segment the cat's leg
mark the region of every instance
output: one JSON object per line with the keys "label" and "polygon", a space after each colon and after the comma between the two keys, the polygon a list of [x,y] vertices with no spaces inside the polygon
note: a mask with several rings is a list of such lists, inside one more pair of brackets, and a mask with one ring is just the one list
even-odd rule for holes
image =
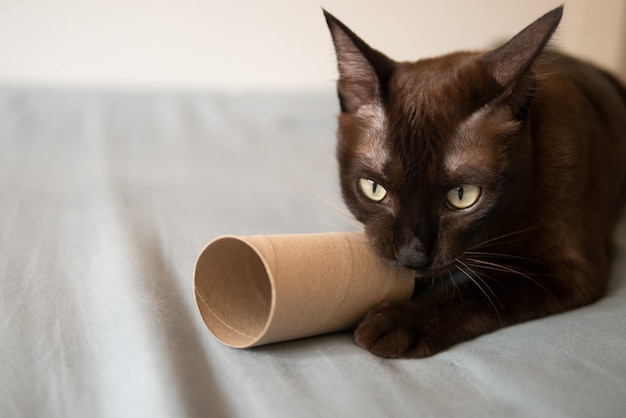
{"label": "cat's leg", "polygon": [[417,358],[430,356],[459,343],[516,323],[560,312],[593,302],[603,295],[607,280],[601,277],[609,275],[601,268],[596,270],[600,277],[596,276],[591,279],[587,269],[573,267],[570,263],[566,268],[562,263],[559,274],[541,274],[527,277],[500,272],[500,277],[491,274],[489,279],[471,280],[461,285],[456,290],[432,295],[425,299],[417,299],[402,303],[383,303],[371,310],[355,331],[355,337],[357,344],[382,357],[395,358]]}
{"label": "cat's leg", "polygon": [[[500,327],[493,319],[478,310],[468,311],[466,306],[460,307],[457,301],[452,302],[447,298],[432,298],[426,302],[422,300],[391,304],[383,303],[371,310],[355,331],[355,339],[358,345],[381,357],[394,358],[418,358],[430,356],[460,342],[465,341]],[[458,309],[467,310],[462,314]]]}

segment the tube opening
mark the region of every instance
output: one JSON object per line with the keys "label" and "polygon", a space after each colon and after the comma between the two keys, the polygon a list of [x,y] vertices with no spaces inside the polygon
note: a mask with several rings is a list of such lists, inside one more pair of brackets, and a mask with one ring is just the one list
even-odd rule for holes
{"label": "tube opening", "polygon": [[247,243],[235,237],[222,237],[208,244],[198,257],[194,273],[194,285],[197,304],[204,322],[215,337],[226,345],[239,348],[250,346],[262,336],[270,317],[272,301],[272,290],[271,281],[261,256]]}

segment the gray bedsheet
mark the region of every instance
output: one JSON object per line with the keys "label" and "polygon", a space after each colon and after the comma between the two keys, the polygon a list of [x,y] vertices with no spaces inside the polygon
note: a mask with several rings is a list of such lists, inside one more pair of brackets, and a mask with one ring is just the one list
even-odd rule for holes
{"label": "gray bedsheet", "polygon": [[222,234],[291,233],[348,230],[357,227],[345,214],[338,192],[334,157],[335,95],[228,95],[185,93],[59,91],[3,87],[0,96],[0,417],[288,417],[475,416],[614,417],[626,414],[626,230],[622,226],[613,281],[608,296],[593,306],[504,329],[423,360],[382,360],[357,347],[347,332],[244,350],[224,347],[209,334],[196,310],[191,279],[195,256],[210,239]]}

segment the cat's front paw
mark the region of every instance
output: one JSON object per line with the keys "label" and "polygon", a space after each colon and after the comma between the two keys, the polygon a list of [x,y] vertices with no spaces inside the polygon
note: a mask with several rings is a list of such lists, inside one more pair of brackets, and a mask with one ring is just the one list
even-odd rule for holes
{"label": "cat's front paw", "polygon": [[419,313],[414,303],[397,304],[383,303],[370,311],[355,331],[355,340],[358,345],[381,357],[392,358],[417,358],[428,357],[444,349],[437,340],[437,334],[430,324],[432,322],[419,317]]}

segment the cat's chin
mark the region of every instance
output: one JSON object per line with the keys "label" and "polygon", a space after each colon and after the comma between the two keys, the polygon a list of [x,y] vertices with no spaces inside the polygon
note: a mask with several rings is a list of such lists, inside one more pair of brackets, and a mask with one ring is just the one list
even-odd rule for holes
{"label": "cat's chin", "polygon": [[418,269],[412,268],[405,266],[401,263],[396,260],[392,260],[393,264],[394,264],[399,268],[407,269],[413,271],[417,279],[426,279],[448,278],[452,275],[456,273],[458,269],[455,263],[451,263],[442,267],[434,267],[422,269]]}
{"label": "cat's chin", "polygon": [[435,278],[446,278],[458,270],[453,264],[444,268],[422,269],[412,269],[412,270],[417,278],[426,278],[430,279]]}

